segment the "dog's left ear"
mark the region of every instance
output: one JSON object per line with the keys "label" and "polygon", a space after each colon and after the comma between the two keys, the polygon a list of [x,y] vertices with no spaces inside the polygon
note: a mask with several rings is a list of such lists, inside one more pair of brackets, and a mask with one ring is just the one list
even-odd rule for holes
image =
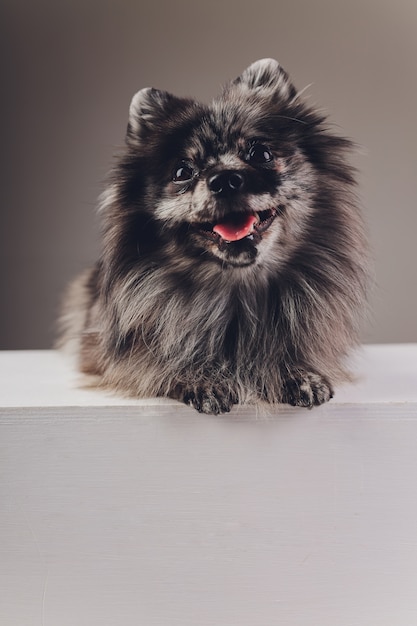
{"label": "dog's left ear", "polygon": [[290,100],[296,96],[297,92],[290,79],[287,73],[275,59],[266,58],[257,61],[250,65],[233,83],[247,89],[260,91],[265,90],[272,92],[278,92],[281,97]]}

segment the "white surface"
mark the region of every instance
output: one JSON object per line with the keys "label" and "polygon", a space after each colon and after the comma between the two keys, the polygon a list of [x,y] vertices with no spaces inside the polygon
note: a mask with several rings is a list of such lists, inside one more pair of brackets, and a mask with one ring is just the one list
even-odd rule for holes
{"label": "white surface", "polygon": [[107,407],[99,405],[103,394],[69,389],[68,372],[54,353],[1,354],[2,380],[0,422],[0,626],[417,626],[417,359],[415,346],[367,347],[358,370],[364,374],[361,382],[339,391],[336,401],[312,411],[288,408],[262,418],[249,408],[221,417],[203,416],[174,402],[122,407],[124,400],[106,398]]}
{"label": "white surface", "polygon": [[87,388],[83,388],[84,381],[82,376],[72,367],[72,363],[63,356],[59,351],[0,351],[0,407],[25,407],[111,406],[146,405],[165,403],[173,404],[174,401],[153,398],[144,400],[124,397],[108,391]]}
{"label": "white surface", "polygon": [[[164,399],[153,399],[139,400],[99,390],[81,388],[82,378],[72,368],[70,364],[60,353],[53,351],[0,351],[0,407],[31,407],[88,406],[125,406],[174,405],[175,401]],[[353,370],[357,379],[354,384],[349,384],[337,389],[332,404],[357,403],[368,403],[417,402],[417,344],[394,344],[390,345],[365,345],[353,358]]]}

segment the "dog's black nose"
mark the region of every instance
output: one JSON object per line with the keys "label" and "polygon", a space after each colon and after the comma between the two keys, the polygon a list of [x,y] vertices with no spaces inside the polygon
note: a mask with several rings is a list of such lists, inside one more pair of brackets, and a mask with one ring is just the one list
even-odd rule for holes
{"label": "dog's black nose", "polygon": [[244,177],[239,171],[228,171],[223,171],[212,176],[208,181],[208,186],[211,192],[218,195],[225,195],[234,193],[242,189],[244,185]]}

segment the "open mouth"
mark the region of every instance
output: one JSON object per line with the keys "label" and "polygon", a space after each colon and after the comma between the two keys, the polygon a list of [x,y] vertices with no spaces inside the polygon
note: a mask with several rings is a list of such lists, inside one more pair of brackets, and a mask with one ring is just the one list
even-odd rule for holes
{"label": "open mouth", "polygon": [[215,223],[203,223],[196,226],[199,232],[210,239],[216,241],[222,241],[226,243],[230,243],[242,240],[247,238],[259,240],[262,234],[267,230],[274,220],[277,214],[276,209],[269,209],[258,213],[240,212],[231,213],[220,221]]}

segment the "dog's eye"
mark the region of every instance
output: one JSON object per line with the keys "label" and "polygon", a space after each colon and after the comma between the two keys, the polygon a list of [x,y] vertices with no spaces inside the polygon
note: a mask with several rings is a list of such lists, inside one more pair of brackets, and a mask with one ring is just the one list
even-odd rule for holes
{"label": "dog's eye", "polygon": [[273,156],[271,152],[268,147],[263,144],[259,143],[254,143],[249,149],[247,159],[250,163],[257,164],[261,164],[268,163],[273,160]]}
{"label": "dog's eye", "polygon": [[180,164],[175,170],[173,176],[173,181],[178,183],[187,182],[192,179],[194,175],[194,171],[190,165],[184,164]]}

